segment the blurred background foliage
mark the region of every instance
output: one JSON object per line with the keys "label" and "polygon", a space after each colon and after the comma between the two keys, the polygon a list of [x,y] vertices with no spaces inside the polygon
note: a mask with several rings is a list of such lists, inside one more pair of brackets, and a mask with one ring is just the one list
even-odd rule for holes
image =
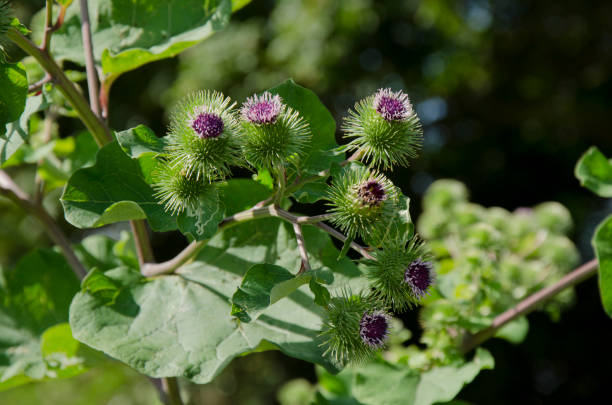
{"label": "blurred background foliage", "polygon": [[[470,200],[485,206],[499,206],[510,210],[554,199],[569,208],[576,225],[571,236],[578,245],[583,261],[593,257],[589,242],[595,225],[612,208],[580,186],[573,176],[574,163],[589,145],[598,145],[607,156],[612,152],[609,118],[612,111],[612,2],[602,0],[578,2],[565,0],[400,0],[257,0],[236,14],[227,29],[176,58],[154,63],[120,77],[112,88],[110,111],[110,126],[119,130],[144,123],[163,135],[172,103],[194,89],[215,88],[239,100],[290,77],[315,91],[339,121],[353,103],[381,86],[407,90],[424,125],[425,141],[421,156],[411,168],[393,171],[390,176],[412,199],[412,216],[417,219],[421,211],[421,196],[436,178],[454,178],[465,182],[471,194]],[[556,324],[543,314],[532,314],[528,339],[519,347],[497,339],[486,343],[496,360],[495,370],[482,372],[458,397],[475,404],[515,404],[574,403],[594,398],[606,388],[612,356],[609,350],[612,328],[600,306],[595,279],[578,286],[576,303]],[[0,393],[1,404],[126,404],[153,403],[155,395],[147,379],[115,363],[69,380],[31,385]],[[268,404],[276,402],[276,391],[285,381],[299,376],[314,381],[313,366],[284,357],[278,353],[263,353],[236,360],[214,383],[205,386],[183,385],[194,403],[227,404]],[[0,200],[0,265],[8,267],[33,246],[48,243],[38,225],[5,200]],[[156,238],[156,255],[159,260],[172,256],[185,242],[174,233]],[[21,0],[13,3],[17,15],[26,25],[44,2],[40,0]],[[63,138],[82,130],[77,121],[61,117],[56,129]],[[26,167],[11,171],[23,185],[33,184],[34,170]],[[419,328],[415,311],[402,320],[414,334]],[[73,233],[74,241],[83,237],[81,232]],[[57,202],[57,194],[48,199]]]}

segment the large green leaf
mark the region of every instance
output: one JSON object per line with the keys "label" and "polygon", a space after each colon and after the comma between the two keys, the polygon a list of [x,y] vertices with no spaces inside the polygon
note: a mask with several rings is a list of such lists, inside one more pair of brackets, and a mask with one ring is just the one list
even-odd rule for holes
{"label": "large green leaf", "polygon": [[148,219],[152,229],[156,231],[166,231],[176,229],[176,223],[175,218],[167,214],[154,196],[154,192],[150,185],[152,172],[156,164],[154,157],[149,155],[143,156],[136,160],[130,158],[124,153],[115,141],[99,149],[94,166],[76,171],[71,177],[67,184],[61,199],[66,219],[70,223],[79,228],[97,227],[115,222],[138,219]]}
{"label": "large green leaf", "polygon": [[312,133],[312,137],[306,149],[306,154],[304,159],[299,165],[299,170],[308,174],[315,174],[322,170],[328,170],[333,162],[340,162],[344,160],[343,156],[337,155],[333,150],[338,147],[335,138],[335,122],[332,115],[322,103],[316,94],[310,90],[300,86],[290,79],[273,88],[269,89],[272,94],[278,94],[282,97],[285,104],[300,112],[301,116],[308,122]]}
{"label": "large green leaf", "polygon": [[[232,2],[228,0],[189,0],[175,1],[153,0],[130,1],[120,0],[89,0],[89,7],[95,62],[101,66],[105,74],[114,77],[148,63],[173,56],[198,43],[226,26],[232,11]],[[80,7],[79,2],[75,2],[67,10],[64,23],[60,29],[54,33],[51,44],[54,57],[59,60],[68,60],[84,65],[83,46],[80,32],[81,28]],[[33,22],[34,27],[42,26],[44,9]],[[236,6],[244,6],[248,1],[243,0]],[[39,30],[38,39],[43,34]]]}
{"label": "large green leaf", "polygon": [[27,255],[19,261],[15,269],[3,272],[4,280],[0,293],[0,390],[32,381],[73,376],[85,370],[84,359],[81,355],[81,344],[73,339],[67,324],[69,304],[72,298],[79,290],[79,282],[71,269],[60,254],[49,250],[37,250]]}
{"label": "large green leaf", "polygon": [[30,97],[27,99],[25,109],[19,118],[15,121],[6,125],[6,133],[0,137],[0,165],[4,164],[24,143],[29,138],[29,120],[32,115],[37,112],[45,109],[49,105],[44,95],[40,93],[40,95]]}
{"label": "large green leaf", "polygon": [[595,232],[592,243],[594,247],[599,264],[599,284],[602,303],[607,314],[612,318],[612,216],[608,216],[598,227]]}
{"label": "large green leaf", "polygon": [[[179,269],[176,275],[145,279],[132,270],[117,269],[104,273],[118,288],[118,294],[109,301],[110,294],[97,295],[86,291],[77,294],[71,306],[70,323],[77,339],[126,363],[141,372],[153,377],[172,376],[184,376],[198,383],[209,382],[236,356],[255,351],[278,349],[291,356],[320,364],[331,370],[335,368],[322,354],[323,350],[317,337],[321,326],[323,310],[313,303],[313,297],[307,286],[303,286],[284,299],[269,306],[256,320],[246,323],[236,321],[230,314],[231,306],[230,299],[241,283],[242,277],[252,265],[266,263],[283,267],[294,273],[299,269],[301,261],[291,226],[272,217],[234,226],[223,231],[210,240],[195,261]],[[326,234],[314,227],[304,227],[304,234],[313,267],[328,267],[334,270],[335,280],[330,288],[339,288],[350,283],[354,291],[362,287],[364,282],[357,267],[347,258],[336,262],[337,251]]]}
{"label": "large green leaf", "polygon": [[201,196],[198,207],[194,209],[188,208],[178,215],[176,220],[179,230],[191,240],[201,241],[212,237],[218,231],[218,225],[223,219],[225,215],[224,205],[220,201],[218,189],[216,189]]}
{"label": "large green leaf", "polygon": [[592,147],[585,152],[578,162],[575,169],[575,174],[583,186],[589,189],[602,197],[612,197],[612,160],[608,160],[599,150],[597,147]]}
{"label": "large green leaf", "polygon": [[5,130],[5,124],[16,121],[24,110],[27,95],[28,83],[27,77],[24,65],[20,63],[14,64],[2,63],[0,59],[0,89],[3,89],[0,93],[0,134],[4,134]]}
{"label": "large green leaf", "polygon": [[381,360],[376,360],[361,366],[348,367],[335,377],[324,371],[319,370],[319,383],[324,390],[323,394],[333,403],[339,399],[352,403],[364,405],[431,405],[435,403],[452,400],[460,391],[464,385],[472,381],[482,369],[493,369],[494,361],[489,352],[479,347],[472,361],[456,366],[436,367],[421,373],[404,365],[391,363]]}

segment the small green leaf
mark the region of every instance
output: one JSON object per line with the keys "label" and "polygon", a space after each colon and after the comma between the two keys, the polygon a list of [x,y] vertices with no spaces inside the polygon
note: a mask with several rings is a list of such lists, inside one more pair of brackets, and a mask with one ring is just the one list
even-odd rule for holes
{"label": "small green leaf", "polygon": [[269,190],[272,191],[274,188],[274,180],[269,170],[267,169],[263,169],[259,168],[258,170],[257,168],[257,174],[253,174],[253,180],[257,181],[257,182],[265,187]]}
{"label": "small green leaf", "polygon": [[337,260],[339,260],[346,256],[351,246],[351,244],[354,240],[354,236],[350,236],[344,241],[343,246],[337,258]]}
{"label": "small green leaf", "polygon": [[218,225],[223,219],[225,215],[225,210],[223,205],[220,201],[217,189],[215,187],[214,191],[200,198],[200,204],[196,210],[188,208],[177,216],[177,224],[180,231],[192,240],[201,241],[214,236],[218,229]]}
{"label": "small green leaf", "polygon": [[250,179],[232,179],[228,181],[220,184],[219,187],[221,194],[221,200],[225,208],[225,215],[229,216],[248,209],[257,203],[270,197],[271,193],[266,187],[255,181]]}
{"label": "small green leaf", "polygon": [[296,84],[293,80],[290,79],[269,90],[272,94],[279,94],[282,98],[284,103],[298,111],[301,115],[309,124],[312,133],[312,137],[309,144],[306,148],[306,155],[299,165],[299,170],[311,174],[315,174],[323,170],[328,170],[333,162],[340,162],[345,159],[341,156],[336,154],[333,150],[338,147],[335,138],[335,121],[332,115],[322,103],[316,94],[310,90]]}
{"label": "small green leaf", "polygon": [[116,142],[112,142],[99,150],[94,166],[76,171],[71,177],[67,184],[61,199],[66,219],[71,224],[79,228],[97,227],[116,222],[138,219],[148,219],[152,229],[156,231],[167,231],[176,229],[176,223],[175,218],[166,213],[154,196],[154,192],[149,184],[151,175],[157,161],[151,156],[145,155],[136,160],[131,159],[124,153]]}
{"label": "small green leaf", "polygon": [[526,317],[519,317],[505,325],[500,329],[496,332],[495,337],[501,338],[506,340],[514,344],[519,344],[524,340],[527,335],[529,328],[529,323]]}
{"label": "small green leaf", "polygon": [[327,288],[317,282],[314,277],[310,279],[309,286],[310,290],[315,296],[314,300],[315,304],[323,307],[327,306],[331,298],[331,296]]}
{"label": "small green leaf", "polygon": [[257,318],[268,307],[291,293],[308,281],[310,277],[296,277],[290,272],[284,268],[279,266],[268,264],[259,264],[251,267],[246,273],[239,287],[232,297],[232,307],[231,314],[243,322],[249,322]]}
{"label": "small green leaf", "polygon": [[166,143],[165,138],[158,138],[151,129],[143,125],[138,125],[137,127],[116,133],[117,141],[125,153],[132,158],[138,158],[144,154],[152,154],[154,155],[163,154]]}
{"label": "small green leaf", "polygon": [[604,309],[609,316],[612,317],[612,216],[608,216],[597,228],[592,241],[599,264],[599,285],[601,298]]}
{"label": "small green leaf", "polygon": [[0,89],[3,89],[0,93],[0,128],[3,135],[5,124],[18,120],[24,110],[27,96],[28,82],[25,68],[22,63],[10,64],[0,62]]}
{"label": "small green leaf", "polygon": [[580,181],[582,185],[602,197],[612,197],[612,160],[608,160],[599,150],[597,147],[592,147],[585,152],[578,162],[575,169],[575,175]]}
{"label": "small green leaf", "polygon": [[292,194],[298,202],[305,203],[313,203],[326,198],[328,194],[329,187],[324,179],[323,179],[312,182],[309,182],[305,184],[299,189]]}
{"label": "small green leaf", "polygon": [[37,112],[46,109],[49,105],[44,95],[40,93],[40,95],[28,97],[26,103],[25,109],[19,118],[15,121],[6,125],[6,133],[0,136],[0,165],[2,165],[20,148],[29,137],[29,125],[28,125],[30,117]]}

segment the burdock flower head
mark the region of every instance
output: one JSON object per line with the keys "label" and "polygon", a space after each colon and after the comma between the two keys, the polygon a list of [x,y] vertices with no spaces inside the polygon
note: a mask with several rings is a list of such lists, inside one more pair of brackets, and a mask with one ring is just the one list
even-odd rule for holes
{"label": "burdock flower head", "polygon": [[434,282],[433,267],[431,262],[424,260],[429,256],[422,242],[415,236],[410,239],[402,238],[392,238],[386,239],[381,248],[371,252],[372,259],[363,260],[365,274],[373,287],[372,298],[380,301],[386,306],[391,307],[395,310],[402,311],[419,302]]}
{"label": "burdock flower head", "polygon": [[322,344],[326,346],[325,355],[329,355],[339,365],[344,365],[350,362],[360,362],[366,360],[377,350],[383,347],[388,337],[390,330],[390,317],[380,308],[370,300],[365,299],[362,295],[355,295],[345,290],[341,296],[331,298],[329,304],[326,308],[326,314],[321,335],[324,340]]}
{"label": "burdock flower head", "polygon": [[373,349],[377,349],[382,348],[385,344],[389,334],[389,317],[385,312],[378,310],[370,312],[365,311],[360,321],[359,334],[363,342]]}
{"label": "burdock flower head", "polygon": [[252,165],[259,168],[271,168],[277,166],[282,166],[297,159],[309,140],[311,135],[308,123],[302,118],[298,112],[284,104],[279,95],[274,95],[269,92],[265,92],[261,95],[254,95],[246,100],[241,109],[242,126],[244,138],[243,151],[248,162]]}
{"label": "burdock flower head", "polygon": [[343,128],[346,136],[353,139],[349,144],[349,149],[361,151],[363,157],[367,160],[371,161],[374,165],[392,169],[396,165],[407,166],[409,158],[415,158],[422,142],[422,128],[407,95],[401,91],[394,92],[390,89],[379,89],[376,93],[362,100],[355,105],[355,109],[349,111],[349,115],[345,118]]}
{"label": "burdock flower head", "polygon": [[207,90],[194,93],[179,102],[172,115],[168,137],[167,154],[171,165],[190,178],[201,179],[211,182],[215,180],[224,178],[230,174],[230,166],[241,164],[239,125],[233,108],[235,104],[221,93]]}
{"label": "burdock flower head", "polygon": [[273,95],[269,92],[265,92],[260,96],[254,95],[246,100],[241,109],[241,113],[242,119],[254,124],[274,124],[283,110],[283,105],[281,97],[278,95]]}
{"label": "burdock flower head", "polygon": [[330,211],[332,215],[331,221],[351,237],[358,235],[367,237],[375,234],[390,221],[397,209],[398,193],[394,185],[384,175],[373,172],[359,164],[353,164],[334,178],[327,197],[330,202],[331,207]]}
{"label": "burdock flower head", "polygon": [[217,194],[215,189],[215,185],[201,178],[198,180],[194,174],[189,175],[185,171],[176,166],[172,166],[166,161],[161,161],[153,172],[155,183],[154,188],[156,191],[155,196],[164,207],[166,211],[172,214],[179,214],[187,209],[196,209],[199,204],[201,199],[210,196],[217,198]]}
{"label": "burdock flower head", "polygon": [[405,270],[404,275],[404,281],[411,289],[414,296],[419,299],[428,293],[428,291],[434,281],[434,276],[432,263],[428,261],[423,261],[420,257],[412,262],[410,264]]}

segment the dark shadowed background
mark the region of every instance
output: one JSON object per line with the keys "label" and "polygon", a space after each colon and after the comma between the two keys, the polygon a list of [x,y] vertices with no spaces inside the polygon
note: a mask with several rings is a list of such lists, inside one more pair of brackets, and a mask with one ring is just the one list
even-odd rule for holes
{"label": "dark shadowed background", "polygon": [[[237,13],[227,29],[177,58],[151,64],[125,75],[116,82],[111,95],[110,122],[115,130],[146,124],[162,135],[165,131],[169,106],[189,92],[203,88],[216,88],[238,100],[272,86],[290,77],[315,91],[340,122],[349,107],[381,86],[405,90],[410,96],[424,125],[424,146],[420,157],[411,167],[394,171],[390,176],[412,199],[411,214],[418,219],[421,196],[433,180],[448,177],[466,182],[474,202],[487,206],[500,206],[510,210],[554,199],[569,207],[575,221],[573,236],[585,262],[593,256],[589,241],[595,226],[612,208],[611,204],[580,187],[572,172],[576,161],[589,146],[596,145],[608,156],[612,156],[612,2],[603,0],[582,1],[450,0],[399,1],[349,0],[257,0]],[[556,324],[543,314],[531,314],[530,333],[520,347],[496,339],[485,344],[497,360],[494,371],[483,371],[458,397],[474,404],[532,404],[597,403],[607,396],[612,368],[612,323],[600,306],[596,280],[592,279],[577,287],[578,301]],[[276,390],[288,379],[298,377],[315,378],[311,365],[274,353],[263,353],[239,359],[213,383],[203,387],[189,386],[194,403],[227,404],[273,404]],[[19,388],[0,394],[1,403],[146,403],[152,395],[147,381],[116,365],[105,371],[95,371],[68,381]],[[4,221],[0,235],[4,256],[15,257],[33,244],[44,241],[44,234],[19,241],[8,231],[15,228]],[[154,239],[159,260],[172,256],[185,242],[179,234],[166,234]],[[27,23],[44,2],[28,0],[14,3],[18,16]],[[80,129],[78,122],[64,118],[58,122],[63,137]],[[415,313],[404,318],[408,328],[419,329]]]}

